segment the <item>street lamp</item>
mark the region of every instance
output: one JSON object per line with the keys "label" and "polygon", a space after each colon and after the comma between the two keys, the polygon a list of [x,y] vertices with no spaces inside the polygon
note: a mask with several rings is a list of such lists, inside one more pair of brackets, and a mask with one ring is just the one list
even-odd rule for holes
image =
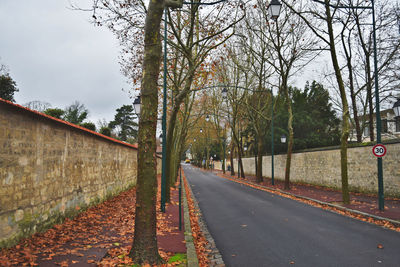
{"label": "street lamp", "polygon": [[286,143],[286,137],[287,136],[283,135],[281,137],[281,143]]}
{"label": "street lamp", "polygon": [[279,1],[280,0],[271,0],[271,1],[268,7],[268,12],[272,19],[277,20],[277,19],[279,16],[282,5]]}
{"label": "street lamp", "polygon": [[209,115],[208,116],[207,114],[205,119],[207,123],[210,119],[209,116]]}
{"label": "street lamp", "polygon": [[223,143],[223,157],[222,168],[224,174],[225,172],[226,164],[225,160],[226,162],[226,140],[225,136],[221,138]]}
{"label": "street lamp", "polygon": [[[274,114],[273,105],[274,107],[273,100],[273,90],[271,87],[271,184],[274,185],[274,119]],[[270,4],[268,6],[268,12],[271,17],[276,21],[278,19],[282,5],[279,1],[280,0],[271,0]]]}
{"label": "street lamp", "polygon": [[139,96],[141,95],[137,96],[134,100],[133,104],[134,112],[137,116],[138,117],[139,117],[141,108],[141,96]]}
{"label": "street lamp", "polygon": [[227,97],[227,94],[228,92],[226,88],[223,88],[222,93],[223,100],[224,99],[228,98]]}

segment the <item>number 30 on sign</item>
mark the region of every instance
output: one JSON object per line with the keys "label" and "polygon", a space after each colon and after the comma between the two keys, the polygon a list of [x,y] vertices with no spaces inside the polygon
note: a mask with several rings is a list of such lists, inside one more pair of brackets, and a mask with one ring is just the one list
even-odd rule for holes
{"label": "number 30 on sign", "polygon": [[387,151],[385,146],[381,144],[378,144],[373,147],[372,151],[374,155],[374,156],[378,157],[382,157],[386,154],[386,150]]}

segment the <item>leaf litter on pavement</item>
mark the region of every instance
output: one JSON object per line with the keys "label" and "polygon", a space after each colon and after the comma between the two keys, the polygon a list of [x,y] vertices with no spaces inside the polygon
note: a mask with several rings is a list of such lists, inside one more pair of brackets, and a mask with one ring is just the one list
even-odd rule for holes
{"label": "leaf litter on pavement", "polygon": [[[65,266],[85,264],[91,264],[94,266],[124,266],[133,264],[132,260],[127,256],[130,250],[133,238],[134,228],[136,191],[134,187],[115,197],[82,212],[73,219],[65,219],[63,223],[55,225],[50,229],[42,233],[36,233],[30,238],[22,240],[16,246],[6,249],[0,250],[0,266],[39,266],[43,264],[48,265],[51,263],[58,266]],[[159,206],[157,209],[157,235],[165,235],[171,232],[173,227],[166,215],[160,212]],[[176,254],[159,249],[160,256],[167,262],[161,266],[177,266],[184,263],[178,260],[168,264],[168,260]],[[158,199],[160,196],[160,190],[158,190]],[[102,257],[107,253],[107,257]]]}

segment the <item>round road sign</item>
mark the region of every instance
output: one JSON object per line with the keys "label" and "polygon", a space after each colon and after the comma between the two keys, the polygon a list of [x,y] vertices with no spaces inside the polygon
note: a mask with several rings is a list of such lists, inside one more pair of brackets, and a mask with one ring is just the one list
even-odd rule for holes
{"label": "round road sign", "polygon": [[374,155],[374,156],[379,157],[383,157],[386,153],[386,147],[382,144],[378,144],[373,147],[372,151]]}

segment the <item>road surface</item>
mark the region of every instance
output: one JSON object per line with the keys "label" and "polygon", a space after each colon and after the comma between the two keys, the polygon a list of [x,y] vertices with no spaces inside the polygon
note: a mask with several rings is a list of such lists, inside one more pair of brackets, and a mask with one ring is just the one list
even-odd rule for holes
{"label": "road surface", "polygon": [[[400,266],[400,233],[353,219],[266,192],[251,188],[219,177],[209,172],[202,171],[187,164],[183,164],[183,169],[198,203],[209,230],[215,241],[227,266],[305,266],[309,267],[318,266]],[[377,248],[380,244],[384,248]]]}

